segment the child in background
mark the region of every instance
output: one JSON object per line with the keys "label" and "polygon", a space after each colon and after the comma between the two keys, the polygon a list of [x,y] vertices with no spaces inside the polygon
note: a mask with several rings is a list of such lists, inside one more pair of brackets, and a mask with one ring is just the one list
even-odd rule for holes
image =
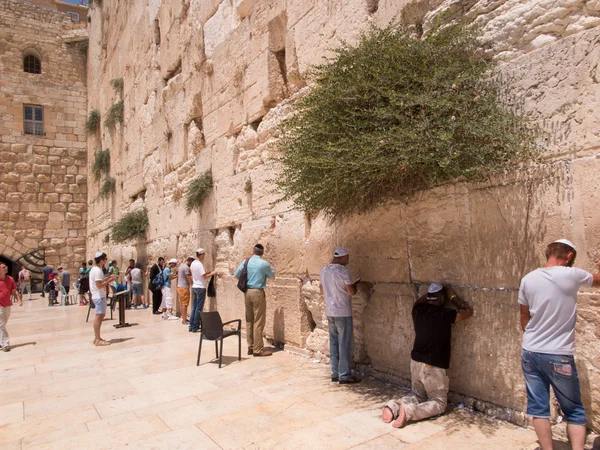
{"label": "child in background", "polygon": [[48,293],[48,300],[49,302],[48,306],[52,306],[58,304],[57,297],[57,289],[58,287],[57,282],[56,273],[49,274],[49,280],[46,286],[46,290]]}

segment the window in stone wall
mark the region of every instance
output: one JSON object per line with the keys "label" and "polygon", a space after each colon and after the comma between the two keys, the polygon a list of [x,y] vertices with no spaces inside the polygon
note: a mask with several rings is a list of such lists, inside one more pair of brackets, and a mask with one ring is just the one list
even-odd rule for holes
{"label": "window in stone wall", "polygon": [[42,106],[30,105],[24,105],[24,132],[25,134],[42,136],[45,135],[44,130],[44,111]]}
{"label": "window in stone wall", "polygon": [[73,23],[79,23],[80,19],[80,17],[78,13],[70,11],[69,11],[66,13],[70,16]]}
{"label": "window in stone wall", "polygon": [[41,74],[41,61],[37,56],[32,54],[24,55],[23,63],[25,72],[35,74]]}

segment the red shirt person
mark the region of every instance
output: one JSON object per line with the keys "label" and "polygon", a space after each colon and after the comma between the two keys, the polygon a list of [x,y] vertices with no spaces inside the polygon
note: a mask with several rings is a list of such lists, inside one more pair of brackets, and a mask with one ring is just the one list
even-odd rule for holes
{"label": "red shirt person", "polygon": [[8,273],[8,267],[4,264],[0,263],[0,349],[5,352],[10,351],[9,340],[9,336],[6,327],[11,312],[12,304],[11,298],[14,294],[18,300],[19,306],[22,306],[22,300],[19,295],[15,281]]}

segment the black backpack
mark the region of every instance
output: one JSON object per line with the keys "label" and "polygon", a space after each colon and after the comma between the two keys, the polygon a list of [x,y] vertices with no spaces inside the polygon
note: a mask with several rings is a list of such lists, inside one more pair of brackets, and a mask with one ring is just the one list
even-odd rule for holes
{"label": "black backpack", "polygon": [[238,281],[237,286],[242,292],[246,293],[248,289],[247,284],[247,280],[248,276],[247,269],[249,258],[245,260],[244,266],[241,273]]}

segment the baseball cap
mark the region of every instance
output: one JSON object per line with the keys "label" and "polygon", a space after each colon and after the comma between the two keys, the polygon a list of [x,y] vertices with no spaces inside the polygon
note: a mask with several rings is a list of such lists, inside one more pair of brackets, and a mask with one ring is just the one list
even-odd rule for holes
{"label": "baseball cap", "polygon": [[177,262],[178,262],[176,258],[173,258],[169,260],[168,263],[169,264],[177,264]]}
{"label": "baseball cap", "polygon": [[576,247],[575,246],[572,242],[568,240],[563,238],[564,239],[559,239],[553,242],[554,243],[559,243],[564,244],[570,247],[575,251],[577,251]]}
{"label": "baseball cap", "polygon": [[196,250],[196,254],[206,254],[206,253],[205,249],[201,248],[199,248]]}
{"label": "baseball cap", "polygon": [[439,292],[443,289],[443,286],[441,284],[437,283],[433,283],[429,286],[428,291],[428,293],[431,294]]}
{"label": "baseball cap", "polygon": [[349,254],[348,250],[342,247],[339,247],[335,249],[334,254],[333,252],[334,257],[343,257],[349,255]]}

